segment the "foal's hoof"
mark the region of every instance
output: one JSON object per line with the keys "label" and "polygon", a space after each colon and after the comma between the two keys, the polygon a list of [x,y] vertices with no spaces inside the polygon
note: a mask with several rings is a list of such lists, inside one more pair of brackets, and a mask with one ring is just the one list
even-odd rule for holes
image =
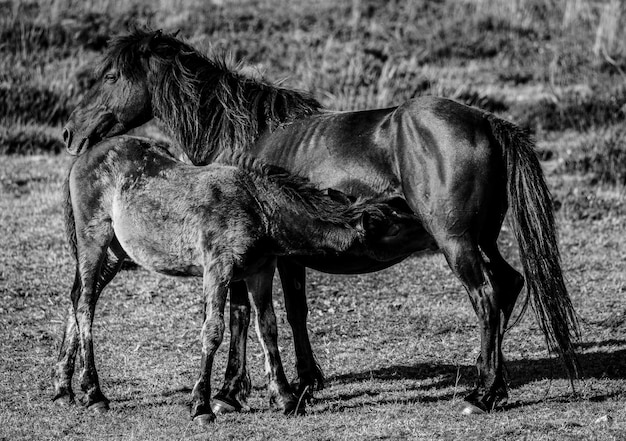
{"label": "foal's hoof", "polygon": [[477,415],[484,414],[487,412],[476,405],[464,400],[461,412],[462,415]]}
{"label": "foal's hoof", "polygon": [[211,427],[214,422],[215,422],[216,418],[217,417],[213,414],[200,414],[193,418],[193,421],[197,424],[202,427]]}
{"label": "foal's hoof", "polygon": [[65,395],[63,396],[56,397],[52,400],[54,404],[60,407],[70,407],[74,405],[75,404],[75,400],[74,398],[70,396]]}
{"label": "foal's hoof", "polygon": [[211,407],[212,411],[216,414],[222,414],[240,412],[242,409],[242,405],[235,401],[220,397],[214,397]]}
{"label": "foal's hoof", "polygon": [[88,409],[93,412],[100,413],[104,413],[108,411],[109,410],[109,406],[108,402],[104,401],[100,401],[91,404],[87,406]]}

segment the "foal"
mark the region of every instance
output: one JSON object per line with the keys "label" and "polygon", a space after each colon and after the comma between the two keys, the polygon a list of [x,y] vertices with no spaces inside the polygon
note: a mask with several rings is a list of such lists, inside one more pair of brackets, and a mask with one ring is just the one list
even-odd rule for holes
{"label": "foal", "polygon": [[298,412],[298,403],[287,382],[278,352],[276,320],[272,306],[271,291],[255,275],[274,270],[276,256],[366,256],[383,261],[395,258],[402,252],[409,254],[413,249],[402,250],[408,236],[421,228],[413,215],[395,213],[389,204],[379,201],[359,201],[352,203],[332,198],[313,187],[304,180],[241,155],[232,160],[240,167],[221,165],[198,167],[182,164],[156,143],[146,139],[124,136],[109,139],[86,151],[73,164],[68,177],[69,202],[65,216],[70,240],[77,263],[76,277],[71,295],[76,321],[66,329],[58,362],[53,373],[57,397],[72,396],[71,383],[73,364],[68,362],[75,333],[71,326],[78,326],[78,337],[84,360],[80,383],[88,406],[103,410],[108,408],[108,400],[101,391],[94,362],[92,327],[96,302],[104,286],[115,276],[125,256],[153,271],[176,276],[202,276],[206,308],[202,332],[202,357],[200,374],[192,393],[192,417],[204,425],[216,419],[210,407],[210,381],[213,359],[224,333],[224,308],[230,282],[246,280],[257,315],[257,325],[265,354],[270,394],[286,414]]}

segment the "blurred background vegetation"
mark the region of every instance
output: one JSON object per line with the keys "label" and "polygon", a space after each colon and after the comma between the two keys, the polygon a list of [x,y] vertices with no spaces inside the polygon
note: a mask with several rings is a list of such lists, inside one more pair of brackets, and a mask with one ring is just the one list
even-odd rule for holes
{"label": "blurred background vegetation", "polygon": [[39,0],[31,1],[0,1],[0,154],[61,152],[60,127],[91,83],[91,71],[110,37],[138,24],[168,31],[180,30],[179,36],[205,51],[223,52],[270,80],[310,91],[329,109],[344,110],[391,106],[421,95],[440,95],[492,111],[532,130],[539,141],[541,158],[554,161],[556,170],[589,176],[593,183],[626,184],[626,7],[618,0],[184,0]]}

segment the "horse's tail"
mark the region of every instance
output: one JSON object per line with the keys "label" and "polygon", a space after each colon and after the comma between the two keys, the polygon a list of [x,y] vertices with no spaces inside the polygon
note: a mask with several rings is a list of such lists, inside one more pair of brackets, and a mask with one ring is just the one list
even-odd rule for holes
{"label": "horse's tail", "polygon": [[580,337],[580,333],[577,315],[573,307],[565,285],[557,241],[552,199],[534,147],[534,141],[530,135],[514,124],[489,114],[487,118],[494,137],[502,147],[507,171],[507,192],[512,214],[512,222],[519,248],[528,293],[539,323],[550,349],[556,348],[562,358],[570,379],[578,376],[579,366],[572,340]]}

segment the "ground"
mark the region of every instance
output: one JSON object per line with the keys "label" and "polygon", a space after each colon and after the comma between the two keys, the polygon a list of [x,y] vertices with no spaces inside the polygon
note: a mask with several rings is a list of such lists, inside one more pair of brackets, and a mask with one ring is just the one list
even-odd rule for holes
{"label": "ground", "polygon": [[[89,1],[80,9],[67,0],[48,2],[1,2],[0,141],[0,439],[479,439],[626,439],[626,231],[624,118],[626,53],[623,26],[610,32],[612,1],[554,3],[546,1],[513,2],[478,0],[458,2],[349,1],[309,3],[280,1],[162,2],[154,11],[148,2]],[[392,105],[423,94],[443,95],[497,112],[533,131],[554,198],[564,270],[572,300],[582,320],[582,338],[578,346],[583,371],[574,393],[559,361],[549,354],[531,309],[507,334],[504,344],[511,400],[506,411],[470,418],[459,413],[461,398],[473,385],[479,342],[477,322],[466,294],[439,254],[412,257],[388,270],[363,276],[332,276],[310,271],[307,285],[311,312],[309,326],[314,349],[327,377],[326,388],[317,392],[304,417],[290,419],[270,409],[265,394],[261,349],[251,331],[249,361],[253,383],[250,412],[220,417],[209,434],[189,420],[190,391],[199,368],[201,306],[200,281],[155,275],[141,269],[122,272],[102,294],[95,324],[96,359],[104,392],[111,401],[111,411],[105,415],[53,405],[50,370],[57,353],[73,278],[73,263],[65,243],[60,190],[69,162],[59,139],[61,125],[90,82],[85,71],[102,52],[107,36],[124,29],[133,18],[169,30],[181,29],[181,37],[203,47],[229,51],[249,69],[290,86],[310,90],[330,109],[351,109]],[[278,278],[274,288],[283,361],[293,376],[293,351]],[[499,239],[506,258],[520,269],[515,242],[507,226]],[[222,344],[213,379],[216,386],[222,377],[226,353]]]}

